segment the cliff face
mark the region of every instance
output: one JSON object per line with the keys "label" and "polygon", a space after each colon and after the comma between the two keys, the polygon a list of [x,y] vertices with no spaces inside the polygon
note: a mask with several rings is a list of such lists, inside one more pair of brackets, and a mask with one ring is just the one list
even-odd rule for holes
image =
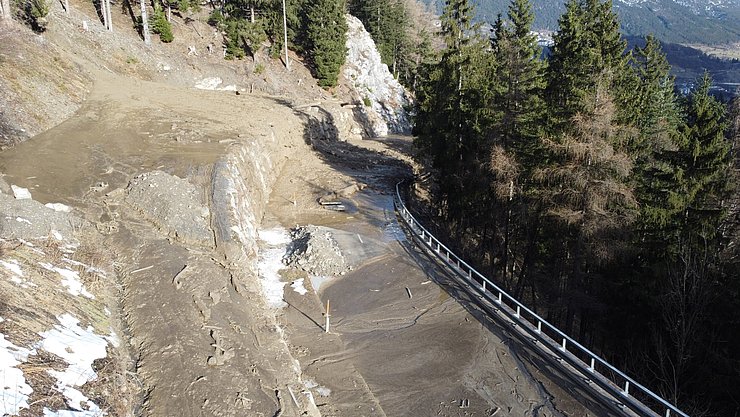
{"label": "cliff face", "polygon": [[407,109],[411,101],[410,95],[393,76],[386,65],[382,63],[380,55],[373,40],[358,18],[347,14],[348,29],[347,52],[346,62],[342,73],[351,87],[355,101],[360,104],[360,112],[370,136],[386,136],[393,133],[400,134],[410,134],[411,126]]}

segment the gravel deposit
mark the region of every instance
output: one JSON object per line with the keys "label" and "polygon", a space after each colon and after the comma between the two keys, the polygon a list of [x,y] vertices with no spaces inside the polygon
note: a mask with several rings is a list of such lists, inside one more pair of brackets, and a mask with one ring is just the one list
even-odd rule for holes
{"label": "gravel deposit", "polygon": [[209,245],[213,243],[213,235],[209,227],[210,211],[202,202],[197,188],[186,180],[160,171],[154,171],[136,176],[128,185],[125,201],[140,212],[166,234],[179,240],[190,243]]}
{"label": "gravel deposit", "polygon": [[292,242],[289,246],[284,261],[286,265],[303,270],[313,275],[330,276],[342,275],[351,270],[344,257],[331,231],[327,228],[316,226],[303,226],[291,230],[291,236]]}

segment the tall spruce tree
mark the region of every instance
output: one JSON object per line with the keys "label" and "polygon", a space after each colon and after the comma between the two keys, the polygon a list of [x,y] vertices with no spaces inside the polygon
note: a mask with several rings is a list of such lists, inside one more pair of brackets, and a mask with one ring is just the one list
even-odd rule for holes
{"label": "tall spruce tree", "polygon": [[504,148],[513,150],[520,159],[524,158],[531,165],[535,156],[533,150],[545,118],[545,104],[542,97],[546,83],[544,76],[545,64],[540,58],[541,52],[536,36],[530,31],[534,16],[529,0],[513,0],[509,7],[508,22],[498,22],[495,27],[492,45],[497,65],[493,84],[496,91],[491,104],[500,119],[495,128],[497,140]]}
{"label": "tall spruce tree", "polygon": [[705,239],[713,239],[716,235],[723,211],[723,200],[726,196],[728,174],[730,167],[730,146],[725,136],[727,127],[725,107],[709,93],[713,82],[706,72],[697,88],[691,95],[686,105],[687,122],[684,134],[687,140],[681,150],[683,169],[682,177],[683,183],[683,190],[689,202],[686,208],[684,233],[689,232]]}
{"label": "tall spruce tree", "polygon": [[306,30],[309,54],[316,77],[322,87],[332,87],[336,85],[341,67],[344,63],[346,56],[347,22],[345,17],[346,7],[345,0],[316,0],[310,4],[306,17],[307,21]]}
{"label": "tall spruce tree", "polygon": [[628,146],[629,151],[635,158],[635,183],[640,204],[641,220],[643,231],[641,240],[651,235],[656,242],[665,242],[666,237],[665,233],[675,226],[675,216],[680,215],[685,205],[685,194],[681,192],[679,184],[679,168],[676,164],[676,152],[685,139],[681,133],[682,117],[675,91],[674,79],[670,74],[670,67],[658,41],[652,36],[648,36],[644,47],[636,49],[633,59],[633,66],[636,76],[636,83],[629,108],[628,122],[637,128],[639,133]]}
{"label": "tall spruce tree", "polygon": [[554,38],[554,43],[549,68],[548,100],[555,119],[554,123],[562,128],[576,114],[584,109],[587,97],[593,94],[599,78],[605,71],[611,74],[611,84],[608,88],[610,96],[618,98],[622,94],[614,88],[619,86],[626,68],[626,59],[624,55],[626,44],[621,38],[618,19],[612,8],[611,0],[569,0],[566,6],[566,11],[559,20],[559,29]]}
{"label": "tall spruce tree", "polygon": [[446,46],[442,53],[440,62],[429,69],[427,79],[418,91],[417,113],[415,127],[417,136],[416,145],[433,160],[433,164],[440,172],[440,184],[447,203],[446,214],[462,217],[461,207],[468,205],[468,201],[476,199],[476,187],[465,187],[481,180],[479,173],[482,166],[480,147],[489,109],[487,105],[488,83],[491,77],[491,64],[485,50],[485,42],[478,35],[472,20],[474,11],[467,0],[447,0],[442,18],[442,31]]}
{"label": "tall spruce tree", "polygon": [[[499,17],[494,25],[492,47],[496,65],[494,78],[492,82],[493,96],[490,105],[493,110],[494,119],[490,124],[493,145],[490,164],[492,176],[492,186],[499,201],[495,206],[500,206],[502,213],[492,217],[501,224],[501,269],[504,282],[508,282],[514,268],[513,261],[518,252],[514,249],[517,240],[527,240],[516,236],[518,231],[534,239],[534,234],[526,231],[529,226],[535,226],[538,222],[522,220],[517,228],[516,218],[523,219],[537,215],[536,205],[529,200],[529,177],[542,156],[539,141],[546,118],[546,109],[542,95],[545,87],[544,66],[536,36],[532,34],[531,28],[534,18],[529,0],[513,0],[510,4],[506,23]],[[520,277],[520,289],[526,271]]]}

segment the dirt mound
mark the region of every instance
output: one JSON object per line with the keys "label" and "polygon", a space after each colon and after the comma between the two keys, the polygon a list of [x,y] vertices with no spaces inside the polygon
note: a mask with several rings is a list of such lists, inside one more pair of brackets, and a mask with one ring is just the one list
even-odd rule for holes
{"label": "dirt mound", "polygon": [[213,242],[213,235],[208,226],[209,210],[201,201],[198,189],[188,181],[161,171],[155,171],[137,176],[129,184],[125,201],[140,212],[157,226],[161,231],[169,236],[184,242],[207,245]]}
{"label": "dirt mound", "polygon": [[291,232],[291,237],[293,241],[289,246],[284,261],[286,265],[300,269],[314,275],[329,276],[343,275],[352,268],[347,264],[338,244],[329,228],[314,226],[295,227]]}

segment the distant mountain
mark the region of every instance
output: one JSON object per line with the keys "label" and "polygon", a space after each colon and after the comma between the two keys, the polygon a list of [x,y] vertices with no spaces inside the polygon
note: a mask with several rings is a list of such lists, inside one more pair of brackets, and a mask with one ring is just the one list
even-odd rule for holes
{"label": "distant mountain", "polygon": [[[613,0],[614,8],[620,16],[623,31],[626,35],[639,36],[652,33],[662,41],[671,43],[716,44],[734,43],[740,41],[740,0]],[[556,30],[558,17],[564,12],[564,0],[532,0],[533,8],[536,16],[535,29],[542,30]],[[493,22],[499,13],[505,14],[511,0],[470,0],[475,4],[479,20],[486,22]],[[433,4],[441,11],[444,0],[423,0],[428,3]]]}

